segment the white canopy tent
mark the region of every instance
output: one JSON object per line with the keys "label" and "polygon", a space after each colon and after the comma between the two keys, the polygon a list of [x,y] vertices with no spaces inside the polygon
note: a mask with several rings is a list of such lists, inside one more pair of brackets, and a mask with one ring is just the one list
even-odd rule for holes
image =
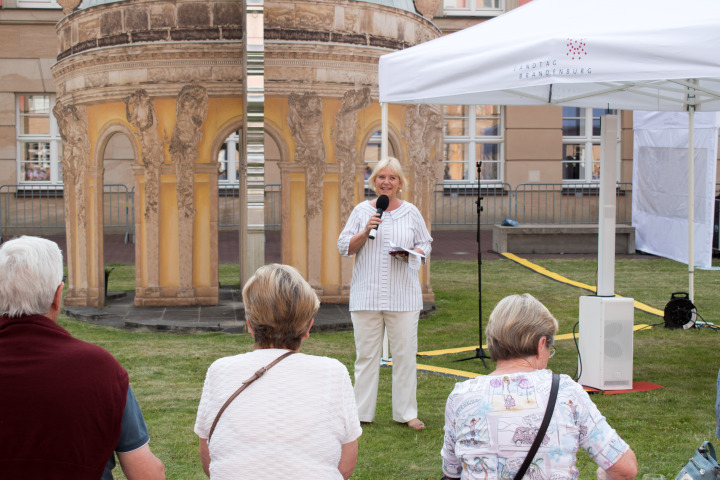
{"label": "white canopy tent", "polygon": [[[381,56],[379,67],[379,87],[384,119],[383,132],[387,132],[386,103],[538,105],[552,105],[630,110],[669,111],[689,111],[690,137],[688,157],[689,178],[693,178],[693,115],[695,111],[719,111],[720,106],[720,3],[716,0],[687,0],[681,3],[669,0],[534,0],[528,4],[470,28],[407,49]],[[694,290],[693,226],[694,208],[694,184],[689,181],[688,229],[689,291],[692,299]],[[601,274],[598,283],[598,295],[613,295],[612,287],[601,285]],[[599,268],[614,263],[614,258],[603,258],[599,253]],[[613,207],[611,223],[613,240],[615,220]],[[601,212],[601,240],[604,221],[605,212]],[[602,166],[600,174],[609,172],[606,164]]]}

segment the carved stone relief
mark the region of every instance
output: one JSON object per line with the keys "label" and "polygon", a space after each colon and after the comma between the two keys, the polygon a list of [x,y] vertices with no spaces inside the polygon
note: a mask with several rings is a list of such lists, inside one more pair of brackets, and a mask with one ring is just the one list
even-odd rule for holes
{"label": "carved stone relief", "polygon": [[205,88],[193,85],[185,85],[178,95],[176,107],[176,122],[171,139],[169,149],[172,161],[176,170],[176,180],[178,211],[179,254],[181,260],[179,266],[180,272],[178,296],[192,296],[193,266],[193,217],[195,213],[194,204],[194,166],[199,154],[197,148],[202,138],[202,125],[207,114],[209,99]]}
{"label": "carved stone relief", "polygon": [[85,106],[63,105],[59,100],[54,107],[53,112],[57,120],[63,144],[63,180],[65,184],[74,186],[74,198],[77,203],[77,210],[75,214],[84,228],[87,224],[84,201],[84,188],[81,188],[81,183],[85,178],[86,169],[90,159],[90,142],[88,132],[88,121],[87,112]]}
{"label": "carved stone relief", "polygon": [[342,104],[335,118],[335,128],[332,132],[336,151],[336,156],[340,172],[339,188],[340,196],[340,219],[343,226],[350,215],[354,206],[354,196],[356,177],[356,166],[358,162],[356,145],[358,129],[357,120],[358,112],[371,104],[370,88],[366,87],[359,90],[349,90],[344,94]]}
{"label": "carved stone relief", "polygon": [[289,110],[287,120],[296,145],[295,154],[295,161],[304,168],[306,176],[306,215],[308,219],[312,219],[322,211],[322,193],[323,179],[326,168],[326,153],[323,141],[322,101],[319,95],[313,92],[308,92],[303,95],[291,94],[289,98]]}
{"label": "carved stone relief", "polygon": [[159,199],[159,182],[160,168],[163,162],[163,142],[157,130],[156,115],[153,101],[145,90],[140,89],[124,99],[126,106],[126,118],[134,128],[136,137],[142,148],[141,161],[145,168],[145,216],[148,220],[152,214],[157,215]]}
{"label": "carved stone relief", "polygon": [[407,106],[406,113],[405,127],[403,131],[403,137],[406,141],[407,146],[408,162],[415,173],[416,191],[414,202],[423,215],[430,214],[425,209],[430,207],[428,202],[440,177],[440,170],[439,153],[443,144],[442,116],[427,105]]}
{"label": "carved stone relief", "polygon": [[206,90],[201,86],[186,85],[178,95],[176,111],[177,118],[169,148],[172,161],[176,165],[178,206],[179,214],[183,217],[192,217],[195,212],[193,204],[193,184],[194,164],[199,156],[197,147],[202,139],[202,125],[207,114],[208,104],[208,96]]}
{"label": "carved stone relief", "polygon": [[160,227],[159,212],[160,190],[160,171],[163,160],[163,149],[164,145],[157,128],[157,116],[153,101],[144,89],[140,89],[124,99],[126,106],[126,119],[133,126],[135,135],[142,148],[141,163],[144,167],[145,189],[144,189],[146,229],[147,262],[146,269],[147,286],[143,296],[159,296],[160,292],[159,283],[159,243]]}
{"label": "carved stone relief", "polygon": [[88,118],[85,106],[64,105],[59,100],[52,110],[57,120],[63,142],[63,181],[77,186],[83,178],[87,166],[89,162],[90,144],[88,133]]}
{"label": "carved stone relief", "polygon": [[[86,239],[87,225],[85,191],[85,183],[87,179],[87,169],[90,162],[90,152],[91,148],[88,129],[88,118],[86,106],[64,105],[61,101],[57,101],[53,109],[63,142],[63,181],[66,187],[65,193],[67,197],[64,202],[66,219],[78,218],[76,230],[72,224],[68,229],[76,233],[78,251],[82,255],[86,252],[87,238]],[[74,272],[71,268],[71,290],[75,290],[75,294],[82,296],[87,293],[87,277],[82,268],[80,272]],[[79,274],[79,278],[75,278],[75,273]]]}

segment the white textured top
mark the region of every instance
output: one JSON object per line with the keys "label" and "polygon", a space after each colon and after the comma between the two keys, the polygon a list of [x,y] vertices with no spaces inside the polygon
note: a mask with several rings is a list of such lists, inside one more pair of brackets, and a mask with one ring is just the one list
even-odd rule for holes
{"label": "white textured top", "polygon": [[[410,268],[406,262],[389,255],[391,244],[409,249],[420,248],[426,256],[430,254],[432,238],[418,209],[409,202],[404,201],[396,210],[385,211],[375,239],[368,239],[356,254],[350,290],[349,311],[409,311],[422,310],[423,305],[421,288],[417,271]],[[337,241],[338,249],[341,255],[348,256],[350,239],[367,225],[368,220],[376,211],[369,201],[363,201],[355,207]]]}
{"label": "white textured top", "polygon": [[[513,478],[522,464],[534,440],[545,413],[551,387],[552,373],[549,369],[531,372],[479,377],[456,384],[447,401],[445,416],[445,436],[442,450],[443,472],[450,477],[460,477],[464,480],[492,480]],[[576,464],[576,454],[579,447],[585,449],[598,465],[605,469],[613,465],[629,447],[609,424],[580,385],[566,375],[561,375],[558,395],[550,424],[537,453],[524,478],[562,480],[576,480],[579,474]]]}
{"label": "white textured top", "polygon": [[[335,359],[301,354],[294,354],[284,359],[248,387],[229,405],[220,418],[209,444],[210,459],[210,476],[212,480],[266,478],[343,479],[338,470],[342,445],[356,440],[362,433],[349,374],[345,366]],[[200,438],[207,438],[212,424],[220,408],[235,390],[255,372],[287,351],[279,349],[261,349],[248,353],[219,359],[209,367],[205,381],[194,430]]]}

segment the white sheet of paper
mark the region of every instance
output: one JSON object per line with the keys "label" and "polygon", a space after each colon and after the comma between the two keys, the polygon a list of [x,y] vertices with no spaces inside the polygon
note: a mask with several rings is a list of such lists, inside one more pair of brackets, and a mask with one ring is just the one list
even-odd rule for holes
{"label": "white sheet of paper", "polygon": [[416,270],[416,271],[420,269],[422,263],[421,258],[419,255],[408,255],[408,264],[411,269]]}

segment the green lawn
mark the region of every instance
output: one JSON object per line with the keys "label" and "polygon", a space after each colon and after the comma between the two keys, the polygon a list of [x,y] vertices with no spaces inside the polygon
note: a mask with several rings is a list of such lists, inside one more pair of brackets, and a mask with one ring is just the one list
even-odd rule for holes
{"label": "green lawn", "polygon": [[[715,421],[715,384],[720,363],[719,332],[708,329],[668,330],[660,326],[635,333],[634,348],[634,380],[657,383],[667,388],[649,392],[591,397],[638,456],[641,473],[661,473],[672,479],[703,440],[714,440]],[[206,369],[215,358],[248,351],[253,345],[248,335],[205,334],[188,336],[126,332],[60,318],[60,323],[78,337],[102,346],[114,354],[130,373],[131,381],[146,418],[152,438],[150,447],[165,462],[168,478],[184,479],[205,478],[200,466],[193,424]],[[418,380],[419,415],[429,427],[419,433],[392,422],[390,410],[390,369],[381,369],[378,409],[375,424],[364,427],[355,479],[439,479],[441,475],[439,454],[442,443],[445,401],[457,379],[420,372]],[[478,311],[477,264],[473,261],[434,261],[431,276],[438,312],[419,323],[419,347],[420,351],[478,345]],[[485,322],[495,303],[507,294],[529,292],[546,304],[560,322],[560,333],[570,333],[578,318],[578,298],[588,292],[545,278],[508,260],[491,260],[483,262],[482,311]],[[673,292],[687,290],[687,266],[667,260],[639,258],[617,260],[615,291],[662,310]],[[354,357],[353,332],[314,333],[303,346],[304,353],[330,356],[341,360],[352,373]],[[720,271],[697,271],[695,275],[695,302],[704,320],[720,324]],[[544,259],[535,262],[571,279],[595,285],[597,263],[594,259]],[[558,351],[549,366],[555,371],[575,377],[578,356],[572,340],[556,342]],[[473,354],[469,353],[419,359],[420,363],[487,374],[480,360],[452,362]],[[132,266],[115,265],[110,278],[110,290],[133,289],[134,278]],[[577,457],[582,479],[594,478],[595,463],[582,450]],[[237,277],[236,267],[224,264],[221,269],[221,285],[232,285]],[[663,319],[636,311],[635,323],[658,324]]]}

